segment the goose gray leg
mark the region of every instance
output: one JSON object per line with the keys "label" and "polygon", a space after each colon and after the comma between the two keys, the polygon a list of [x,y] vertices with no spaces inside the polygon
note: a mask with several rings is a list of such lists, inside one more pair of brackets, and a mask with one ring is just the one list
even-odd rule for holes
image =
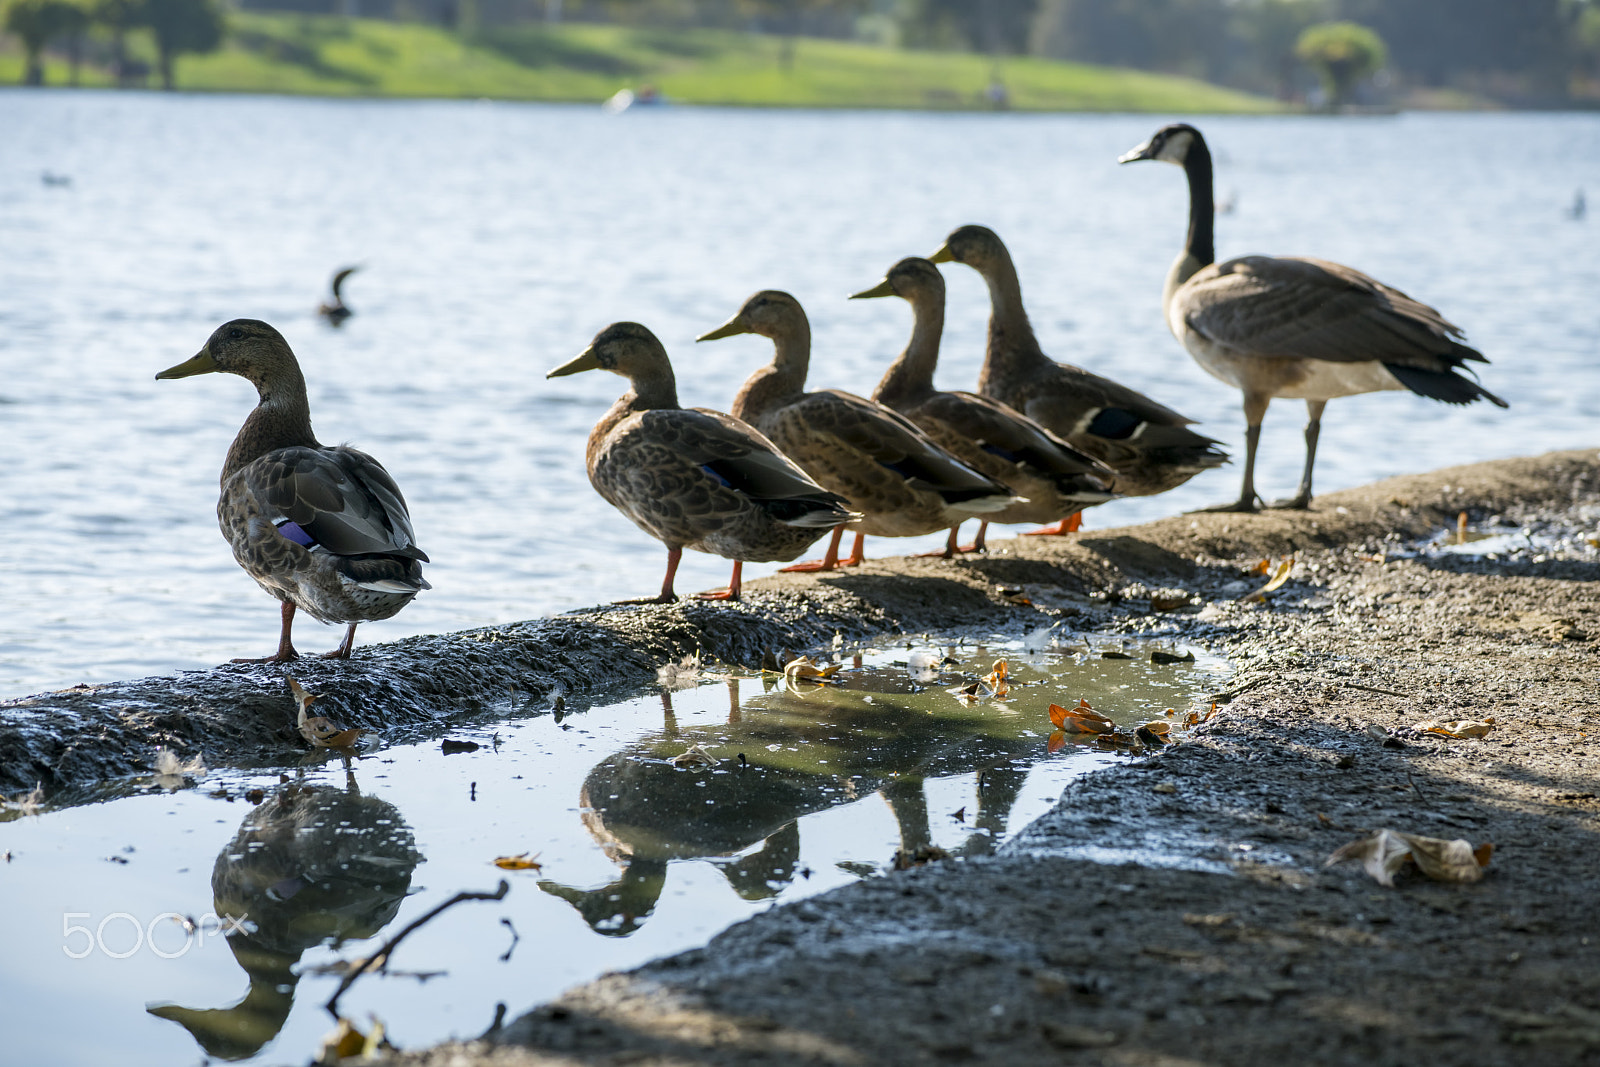
{"label": "goose gray leg", "polygon": [[1320,430],[1320,420],[1326,404],[1326,400],[1307,400],[1308,419],[1304,432],[1306,447],[1306,457],[1302,478],[1296,494],[1292,498],[1275,502],[1267,506],[1276,509],[1308,509],[1312,496],[1312,479],[1314,463]]}
{"label": "goose gray leg", "polygon": [[1270,400],[1270,395],[1245,395],[1243,404],[1247,422],[1246,447],[1246,458],[1240,496],[1235,502],[1199,509],[1205,512],[1231,512],[1252,513],[1258,510],[1257,505],[1258,498],[1253,483],[1254,469],[1262,422]]}

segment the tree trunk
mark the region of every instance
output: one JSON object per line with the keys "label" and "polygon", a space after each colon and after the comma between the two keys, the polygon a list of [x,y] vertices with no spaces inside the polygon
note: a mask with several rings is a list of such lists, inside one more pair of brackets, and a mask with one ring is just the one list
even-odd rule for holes
{"label": "tree trunk", "polygon": [[27,48],[23,84],[27,86],[40,86],[44,85],[44,79],[41,55],[43,44]]}
{"label": "tree trunk", "polygon": [[164,91],[173,91],[175,87],[174,76],[174,63],[175,57],[171,51],[163,47],[159,51],[158,65]]}

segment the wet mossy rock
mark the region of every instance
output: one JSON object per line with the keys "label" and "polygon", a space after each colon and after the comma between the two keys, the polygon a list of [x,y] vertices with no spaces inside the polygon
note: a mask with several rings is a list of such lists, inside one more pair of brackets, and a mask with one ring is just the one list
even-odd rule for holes
{"label": "wet mossy rock", "polygon": [[[1021,632],[1051,619],[1013,591],[1030,587],[1075,594],[1135,581],[1171,588],[1202,576],[1196,558],[1238,560],[1373,540],[1396,534],[1410,539],[1453,523],[1458,512],[1498,513],[1517,505],[1563,505],[1600,489],[1600,458],[1593,449],[1452,468],[1319,497],[1309,512],[1186,515],[1076,538],[1023,538],[994,545],[990,557],[946,560],[893,557],[836,575],[780,575],[749,584],[742,605],[687,601],[675,605],[601,608],[517,624],[361,646],[351,661],[302,660],[288,669],[309,691],[321,694],[318,710],[346,726],[378,731],[387,744],[422,739],[477,715],[514,716],[549,709],[556,695],[585,703],[653,680],[658,666],[698,651],[708,661],[756,667],[764,653],[816,649],[841,632],[849,641],[898,632]],[[0,703],[0,793],[44,785],[51,794],[86,788],[104,780],[148,772],[160,745],[219,764],[273,765],[289,762],[301,749],[281,667],[244,664],[157,678],[75,688]],[[873,540],[881,552],[893,542]]]}

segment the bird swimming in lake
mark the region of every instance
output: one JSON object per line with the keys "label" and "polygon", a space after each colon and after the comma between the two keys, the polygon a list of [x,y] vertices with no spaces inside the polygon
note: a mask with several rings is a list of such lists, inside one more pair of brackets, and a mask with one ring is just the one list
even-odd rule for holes
{"label": "bird swimming in lake", "polygon": [[954,526],[967,517],[997,512],[1020,501],[1002,483],[967,466],[936,445],[908,419],[882,404],[839,390],[805,391],[810,355],[810,327],[800,303],[788,293],[768,289],[752,295],[730,321],[698,338],[701,342],[752,332],[774,341],[774,361],[749,377],[736,397],[732,414],[760,430],[823,487],[842,496],[861,517],[850,522],[857,534],[850,558],[839,561],[838,548],[844,527],[837,527],[823,560],[795,565],[785,570],[827,570],[861,563],[864,535],[897,537],[922,535]]}
{"label": "bird swimming in lake", "polygon": [[684,547],[734,560],[729,587],[701,598],[740,600],[743,562],[791,561],[832,528],[855,518],[843,497],[823,489],[753,427],[718,411],[680,408],[672,366],[664,347],[651,331],[637,323],[618,322],[601,331],[576,358],[548,373],[548,379],[600,368],[627,378],[631,387],[592,429],[586,449],[588,477],[598,493],[647,533],[668,547],[668,566],[660,595],[633,603],[667,603],[677,599],[672,585]]}
{"label": "bird swimming in lake", "polygon": [[333,276],[331,282],[332,303],[322,303],[318,309],[318,314],[328,320],[329,324],[335,327],[340,326],[355,313],[344,304],[342,297],[342,286],[349,276],[360,269],[359,264],[340,269]]}
{"label": "bird swimming in lake", "polygon": [[[1078,450],[1026,416],[992,398],[968,392],[936,391],[934,382],[945,313],[945,282],[937,267],[927,259],[909,256],[894,265],[879,285],[853,295],[852,299],[898,296],[910,303],[915,320],[910,341],[874,390],[872,398],[904,415],[939,445],[967,465],[1005,484],[1023,502],[985,516],[971,551],[982,551],[989,522],[1048,522],[1113,498],[1110,487],[1115,476],[1110,468]],[[954,526],[944,556],[959,550]]]}
{"label": "bird swimming in lake", "polygon": [[1215,262],[1212,158],[1203,136],[1193,126],[1179,123],[1163,127],[1144,144],[1121,156],[1119,163],[1159,159],[1185,168],[1190,196],[1190,222],[1185,246],[1167,275],[1162,305],[1168,327],[1205,371],[1242,391],[1247,427],[1245,464],[1240,499],[1210,510],[1252,512],[1258,508],[1253,476],[1261,424],[1272,397],[1305,399],[1308,411],[1305,466],[1296,496],[1269,506],[1300,509],[1309,507],[1321,416],[1328,399],[1375,391],[1405,390],[1456,405],[1484,399],[1505,408],[1506,402],[1459,372],[1467,361],[1488,362],[1481,353],[1459,342],[1464,332],[1431,307],[1348,266],[1308,257],[1247,256]]}
{"label": "bird swimming in lake", "polygon": [[238,374],[256,386],[260,399],[231,445],[222,470],[217,519],[238,563],[263,589],[282,602],[280,643],[275,655],[241,662],[284,662],[298,657],[290,638],[297,607],[323,622],[349,625],[342,644],[326,658],[349,658],[357,623],[391,618],[429,585],[420,570],[429,557],[417,547],[405,502],[393,479],[375,458],[347,446],[322,446],[312,432],[305,381],[292,350],[277,329],[259,320],[237,319],[219,326],[196,356],[155,376],[161,380],[215,372]]}
{"label": "bird swimming in lake", "polygon": [[[975,224],[958,227],[930,258],[933,263],[960,262],[974,268],[984,279],[991,295],[991,313],[984,365],[980,373],[978,392],[1014,408],[1116,472],[1115,493],[1127,496],[1152,495],[1172,489],[1203,471],[1225,464],[1227,458],[1214,441],[1187,428],[1193,421],[1126,386],[1048,357],[1039,345],[1024,308],[1018,276],[1006,246],[992,230]],[[1075,528],[1073,517],[1042,533],[1066,533]]]}

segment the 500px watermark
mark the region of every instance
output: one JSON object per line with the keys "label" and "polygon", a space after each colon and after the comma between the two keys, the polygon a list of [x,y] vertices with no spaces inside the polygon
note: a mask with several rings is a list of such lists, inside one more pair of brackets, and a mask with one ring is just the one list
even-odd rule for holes
{"label": "500px watermark", "polygon": [[174,959],[184,956],[194,947],[203,947],[207,937],[226,937],[236,932],[247,933],[254,929],[247,916],[220,916],[210,913],[197,918],[174,912],[162,912],[145,923],[127,911],[107,914],[92,926],[77,922],[94,918],[90,912],[67,912],[62,914],[63,952],[70,959],[82,959],[96,952],[114,959],[126,959],[145,947],[162,959]]}

